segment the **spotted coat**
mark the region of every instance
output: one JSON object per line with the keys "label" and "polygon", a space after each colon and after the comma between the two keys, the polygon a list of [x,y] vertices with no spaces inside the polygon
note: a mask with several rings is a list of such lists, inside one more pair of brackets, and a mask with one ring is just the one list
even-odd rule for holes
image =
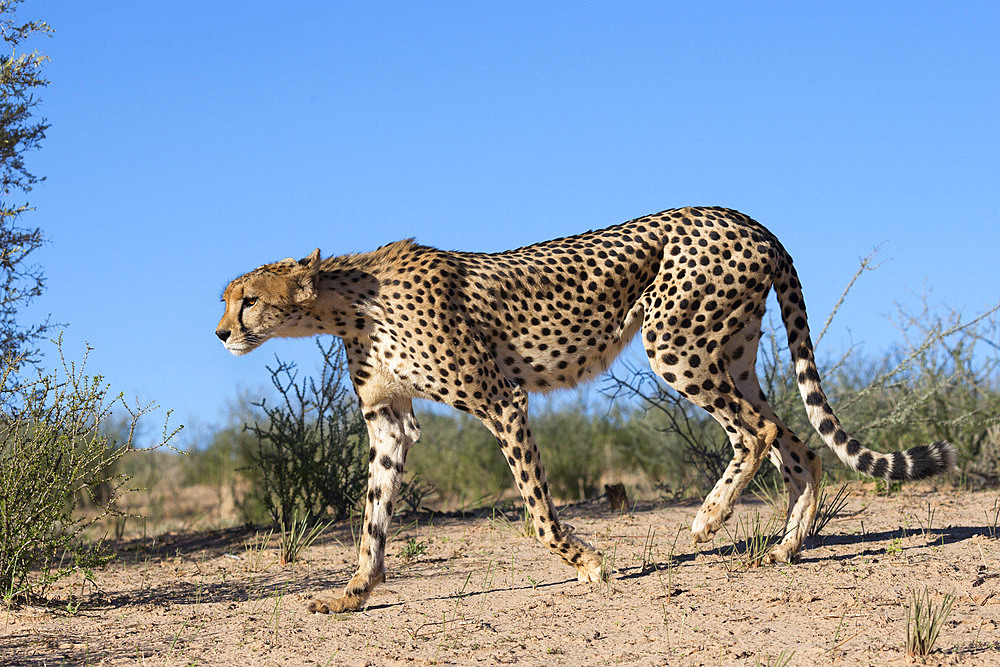
{"label": "spotted coat", "polygon": [[226,309],[216,333],[230,351],[242,355],[272,337],[305,336],[324,333],[342,337],[370,438],[370,474],[358,568],[340,597],[311,601],[313,611],[357,610],[383,577],[386,535],[408,450],[420,435],[411,402],[414,397],[436,400],[477,416],[497,438],[528,509],[539,540],[577,570],[580,581],[597,581],[604,577],[601,554],[559,521],[527,415],[528,393],[573,386],[603,372],[639,330],[650,365],[670,387],[713,416],[727,432],[735,453],[725,472],[705,500],[692,523],[693,540],[706,542],[731,514],[734,503],[766,457],[779,469],[789,496],[785,536],[768,554],[769,561],[796,560],[815,510],[820,461],[773,413],[759,385],[754,369],[766,297],[772,288],[777,295],[800,390],[811,424],[847,467],[886,480],[913,480],[935,475],[954,466],[953,448],[942,442],[885,455],[866,448],[844,430],[824,396],[814,359],[801,288],[789,254],[766,228],[739,212],[718,208],[688,208],[666,211],[610,227],[495,254],[442,251],[403,240],[367,253],[321,259],[318,249],[307,258],[265,265],[232,281],[223,293]]}

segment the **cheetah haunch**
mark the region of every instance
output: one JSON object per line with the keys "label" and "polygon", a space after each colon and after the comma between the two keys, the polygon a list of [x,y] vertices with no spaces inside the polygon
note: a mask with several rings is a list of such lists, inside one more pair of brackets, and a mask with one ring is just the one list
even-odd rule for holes
{"label": "cheetah haunch", "polygon": [[527,416],[528,392],[573,386],[603,372],[640,328],[651,367],[673,388],[722,424],[735,451],[731,463],[698,512],[691,527],[695,542],[707,541],[727,520],[739,495],[766,457],[780,470],[789,495],[785,537],[770,551],[769,561],[786,562],[797,558],[816,508],[820,460],[772,413],[754,371],[766,295],[775,289],[800,390],[811,423],[843,463],[859,472],[888,480],[917,480],[952,469],[956,454],[944,441],[887,455],[867,449],[846,433],[827,402],[815,364],[801,289],[789,255],[769,231],[745,215],[721,208],[689,208],[667,211],[603,229],[496,254],[446,252],[404,240],[367,253],[322,259],[318,249],[302,261],[288,259],[261,267],[232,281],[224,291],[225,312],[215,334],[234,355],[246,354],[270,338],[331,334],[343,338],[351,376],[370,433],[369,480],[358,568],[341,597],[310,602],[311,611],[358,610],[384,576],[385,541],[407,453],[420,434],[411,403],[413,397],[433,399],[477,416],[497,438],[529,511],[539,540],[577,570],[581,582],[604,578],[601,554],[559,522]]}

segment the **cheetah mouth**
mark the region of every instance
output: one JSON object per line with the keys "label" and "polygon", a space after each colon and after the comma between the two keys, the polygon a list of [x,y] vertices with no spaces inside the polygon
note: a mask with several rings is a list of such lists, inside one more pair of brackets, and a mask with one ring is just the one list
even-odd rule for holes
{"label": "cheetah mouth", "polygon": [[239,341],[228,341],[223,344],[225,348],[235,356],[242,356],[254,350],[268,339],[264,336],[256,336],[248,335]]}

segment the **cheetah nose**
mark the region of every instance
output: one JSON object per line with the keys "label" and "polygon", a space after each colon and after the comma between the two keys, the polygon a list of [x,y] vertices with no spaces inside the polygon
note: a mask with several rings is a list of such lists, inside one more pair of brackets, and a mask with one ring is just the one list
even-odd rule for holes
{"label": "cheetah nose", "polygon": [[232,331],[220,329],[215,332],[217,336],[222,342],[226,342],[230,335]]}

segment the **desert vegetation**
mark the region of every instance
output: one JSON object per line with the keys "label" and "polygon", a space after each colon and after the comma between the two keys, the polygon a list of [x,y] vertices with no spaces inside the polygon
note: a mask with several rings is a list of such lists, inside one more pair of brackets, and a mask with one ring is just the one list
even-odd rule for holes
{"label": "desert vegetation", "polygon": [[[367,473],[367,436],[346,382],[344,359],[335,340],[318,344],[319,372],[311,375],[279,361],[272,369],[270,396],[236,402],[230,425],[206,436],[203,443],[182,454],[163,454],[186,471],[184,478],[229,494],[242,522],[263,523],[301,511],[338,521],[357,511]],[[952,482],[963,488],[992,488],[1000,481],[997,416],[1000,412],[1000,371],[996,349],[998,318],[995,310],[964,318],[958,312],[925,310],[915,313],[898,310],[899,342],[885,358],[873,359],[849,350],[829,357],[822,370],[825,388],[850,432],[877,449],[889,451],[939,440],[952,441],[959,451],[959,469]],[[601,498],[606,483],[625,482],[631,498],[698,499],[715,483],[731,456],[731,446],[718,424],[666,387],[650,370],[626,359],[597,385],[534,399],[532,422],[554,495],[563,502]],[[472,509],[519,501],[508,468],[492,436],[472,417],[425,403],[418,411],[422,434],[407,461],[407,482],[400,494],[406,509],[433,511]],[[765,333],[759,357],[759,373],[769,399],[787,424],[825,458],[825,474],[834,482],[858,479],[829,453],[807,421],[779,328]],[[770,472],[762,467],[757,486],[768,487]]]}

